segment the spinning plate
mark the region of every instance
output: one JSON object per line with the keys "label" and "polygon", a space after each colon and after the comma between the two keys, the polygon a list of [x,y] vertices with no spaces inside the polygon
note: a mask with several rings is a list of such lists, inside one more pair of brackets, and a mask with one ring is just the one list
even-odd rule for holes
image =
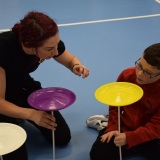
{"label": "spinning plate", "polygon": [[26,133],[23,128],[22,128],[17,125],[9,123],[0,123],[0,154],[1,156],[9,153],[19,148],[25,141],[27,136]]}
{"label": "spinning plate", "polygon": [[71,105],[76,99],[76,95],[71,91],[67,89],[58,87],[51,87],[47,88],[44,88],[36,91],[31,94],[28,98],[28,103],[33,107],[37,109],[47,111],[51,111],[60,110],[65,108]]}
{"label": "spinning plate", "polygon": [[139,100],[143,95],[143,90],[139,86],[132,83],[126,82],[114,82],[110,83],[103,85],[96,90],[95,95],[96,99],[102,103],[113,106],[117,106],[118,107],[128,105],[133,103]]}

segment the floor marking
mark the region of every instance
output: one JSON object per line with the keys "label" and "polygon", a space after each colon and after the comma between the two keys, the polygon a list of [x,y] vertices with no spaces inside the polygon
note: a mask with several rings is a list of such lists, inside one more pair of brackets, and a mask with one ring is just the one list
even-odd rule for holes
{"label": "floor marking", "polygon": [[66,26],[81,25],[95,23],[110,22],[114,21],[129,20],[134,19],[147,18],[160,16],[160,14],[154,14],[152,15],[138,16],[131,17],[121,18],[108,19],[102,20],[92,21],[80,22],[72,23],[64,24],[60,24],[58,25],[59,27]]}
{"label": "floor marking", "polygon": [[1,31],[0,29],[0,33],[3,32],[10,31],[10,29],[2,29]]}
{"label": "floor marking", "polygon": [[[120,21],[125,20],[138,19],[145,18],[156,17],[160,16],[160,14],[154,14],[152,15],[148,15],[140,16],[136,16],[130,17],[120,18],[106,19],[102,20],[90,21],[82,22],[70,23],[62,24],[58,24],[59,27],[71,26],[78,25],[83,25],[87,24],[100,23],[107,22]],[[0,30],[0,32],[3,32],[11,30],[9,29],[2,29],[4,30]]]}

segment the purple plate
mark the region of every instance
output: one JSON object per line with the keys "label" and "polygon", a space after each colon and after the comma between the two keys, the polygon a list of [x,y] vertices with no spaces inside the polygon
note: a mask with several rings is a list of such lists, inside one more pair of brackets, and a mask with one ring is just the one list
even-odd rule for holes
{"label": "purple plate", "polygon": [[36,91],[31,94],[30,95],[28,98],[28,103],[33,107],[37,109],[47,111],[51,111],[60,110],[66,108],[75,102],[76,98],[76,95],[71,91],[67,89],[58,87],[50,87],[48,88],[44,88]]}

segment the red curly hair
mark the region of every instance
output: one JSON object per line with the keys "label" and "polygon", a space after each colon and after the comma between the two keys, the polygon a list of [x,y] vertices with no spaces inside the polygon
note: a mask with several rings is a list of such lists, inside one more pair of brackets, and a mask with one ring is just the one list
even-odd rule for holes
{"label": "red curly hair", "polygon": [[20,20],[20,22],[15,24],[12,29],[13,32],[17,34],[18,34],[20,40],[26,48],[27,47],[33,47],[35,48],[40,46],[43,45],[44,41],[49,38],[55,35],[58,31],[58,27],[56,23],[55,23],[53,19],[52,19],[48,16],[43,13],[38,12],[34,11],[30,11],[24,18],[25,19]]}

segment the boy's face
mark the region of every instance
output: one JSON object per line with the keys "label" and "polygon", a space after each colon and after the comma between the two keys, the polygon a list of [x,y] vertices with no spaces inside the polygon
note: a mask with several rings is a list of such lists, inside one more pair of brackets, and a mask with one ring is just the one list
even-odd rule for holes
{"label": "boy's face", "polygon": [[143,57],[143,55],[136,63],[136,74],[137,78],[136,80],[138,84],[147,84],[152,83],[158,80],[159,78],[160,80],[160,70],[153,66],[152,66],[146,62],[146,61]]}

